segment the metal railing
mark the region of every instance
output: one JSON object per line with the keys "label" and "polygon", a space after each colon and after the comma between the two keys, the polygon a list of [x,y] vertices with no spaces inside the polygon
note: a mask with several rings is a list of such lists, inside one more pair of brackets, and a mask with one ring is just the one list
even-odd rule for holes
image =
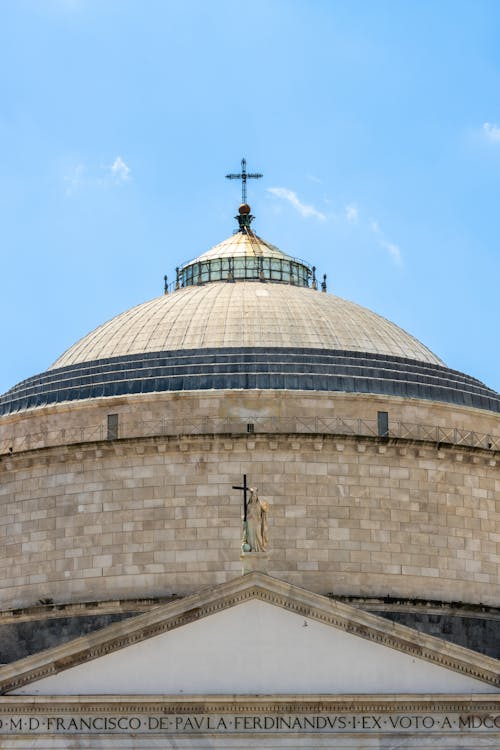
{"label": "metal railing", "polygon": [[353,436],[421,442],[431,442],[436,444],[496,451],[500,450],[500,436],[460,428],[411,423],[399,421],[389,421],[388,435],[379,435],[377,420],[342,417],[241,417],[199,417],[170,418],[164,417],[153,420],[132,422],[121,419],[117,430],[110,436],[107,423],[94,426],[48,430],[0,440],[0,456],[19,452],[57,446],[118,439],[164,436],[268,434],[293,434]]}

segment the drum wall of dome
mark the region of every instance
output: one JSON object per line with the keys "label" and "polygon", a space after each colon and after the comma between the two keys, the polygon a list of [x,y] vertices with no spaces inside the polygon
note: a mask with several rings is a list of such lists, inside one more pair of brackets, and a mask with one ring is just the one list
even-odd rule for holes
{"label": "drum wall of dome", "polygon": [[[241,499],[231,488],[245,473],[269,504],[270,574],[322,593],[431,599],[499,605],[498,570],[500,559],[500,471],[493,451],[410,440],[386,441],[378,437],[302,432],[290,432],[157,435],[59,445],[2,456],[0,467],[0,532],[1,608],[27,606],[48,598],[56,603],[184,594],[230,578],[240,573]],[[49,426],[96,424],[112,409],[130,429],[161,418],[164,410],[170,415],[182,415],[186,426],[190,412],[249,420],[257,414],[306,420],[320,414],[373,416],[384,405],[392,421],[396,413],[425,423],[469,423],[498,434],[498,416],[440,405],[403,403],[396,399],[324,397],[319,394],[282,394],[283,398],[234,393],[228,394],[178,394],[94,404],[64,410],[63,406],[25,416],[33,430],[37,419]],[[3,426],[20,429],[24,420],[18,415]]]}
{"label": "drum wall of dome", "polygon": [[[447,429],[452,429],[500,438],[500,415],[485,410],[417,399],[359,394],[283,391],[227,391],[172,392],[78,401],[22,411],[0,418],[0,457],[11,449],[15,452],[52,446],[107,439],[108,414],[118,414],[119,436],[123,438],[157,434],[246,431],[248,423],[253,423],[256,431],[288,432],[297,429],[302,432],[333,432],[340,430],[356,434],[360,427],[368,434],[377,432],[377,413],[385,410],[388,414],[390,433],[440,440],[448,435]],[[435,428],[443,428],[440,434]]]}

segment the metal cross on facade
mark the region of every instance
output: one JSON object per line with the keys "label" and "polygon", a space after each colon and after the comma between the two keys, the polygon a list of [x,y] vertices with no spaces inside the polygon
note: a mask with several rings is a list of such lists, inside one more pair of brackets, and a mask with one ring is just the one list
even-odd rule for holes
{"label": "metal cross on facade", "polygon": [[241,161],[241,173],[238,174],[234,173],[227,174],[226,178],[231,180],[236,179],[240,179],[242,182],[242,202],[244,205],[247,201],[246,183],[248,179],[255,179],[262,178],[264,174],[258,173],[247,173],[246,168],[246,160],[244,157]]}
{"label": "metal cross on facade", "polygon": [[243,491],[243,521],[246,522],[247,518],[247,493],[249,490],[247,483],[247,476],[245,473],[243,476],[243,486],[233,486],[232,489],[239,490]]}

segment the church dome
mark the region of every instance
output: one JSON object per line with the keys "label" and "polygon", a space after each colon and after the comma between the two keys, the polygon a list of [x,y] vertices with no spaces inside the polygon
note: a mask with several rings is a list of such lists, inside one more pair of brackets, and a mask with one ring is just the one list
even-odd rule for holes
{"label": "church dome", "polygon": [[239,283],[216,282],[202,286],[190,286],[139,305],[115,317],[84,337],[63,354],[49,369],[53,369],[90,361],[152,352],[235,347],[274,347],[328,349],[396,356],[439,365],[443,364],[428,348],[393,323],[358,305],[335,296],[295,286],[244,281]]}
{"label": "church dome", "polygon": [[422,343],[390,321],[358,305],[326,293],[326,275],[318,286],[315,267],[283,252],[254,233],[250,226],[252,218],[248,204],[243,203],[237,216],[240,231],[177,269],[173,292],[137,306],[111,319],[75,343],[46,372],[21,382],[0,398],[0,415],[57,402],[167,391],[246,389],[274,389],[366,393],[434,400],[500,411],[499,395],[471,377],[452,371]]}
{"label": "church dome", "polygon": [[[57,359],[50,369],[116,357],[186,350],[224,349],[238,347],[304,349],[357,352],[409,359],[441,366],[442,361],[416,339],[391,322],[358,305],[335,296],[317,291],[316,270],[304,261],[286,254],[250,230],[250,206],[243,204],[238,217],[241,230],[178,269],[174,292],[134,307],[102,325],[84,337]],[[321,287],[326,292],[326,280]]]}

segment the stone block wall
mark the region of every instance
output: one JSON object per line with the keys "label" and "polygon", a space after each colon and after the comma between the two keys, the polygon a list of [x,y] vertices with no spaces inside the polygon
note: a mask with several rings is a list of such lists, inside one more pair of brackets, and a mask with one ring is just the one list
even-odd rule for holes
{"label": "stone block wall", "polygon": [[[3,457],[0,467],[0,608],[27,606],[47,597],[57,603],[151,596],[182,595],[240,574],[241,496],[230,488],[241,481],[243,473],[270,503],[269,574],[316,591],[341,595],[415,597],[498,605],[500,549],[500,474],[495,456],[491,452],[407,441],[314,434],[221,435],[160,436],[85,443],[26,451]],[[351,413],[360,400],[322,399],[316,396],[281,400],[294,413],[330,408]],[[234,398],[230,404],[218,396],[218,408],[251,412],[256,406]],[[209,394],[199,408],[216,409],[216,396]],[[446,407],[438,405],[436,418],[440,416]]]}

